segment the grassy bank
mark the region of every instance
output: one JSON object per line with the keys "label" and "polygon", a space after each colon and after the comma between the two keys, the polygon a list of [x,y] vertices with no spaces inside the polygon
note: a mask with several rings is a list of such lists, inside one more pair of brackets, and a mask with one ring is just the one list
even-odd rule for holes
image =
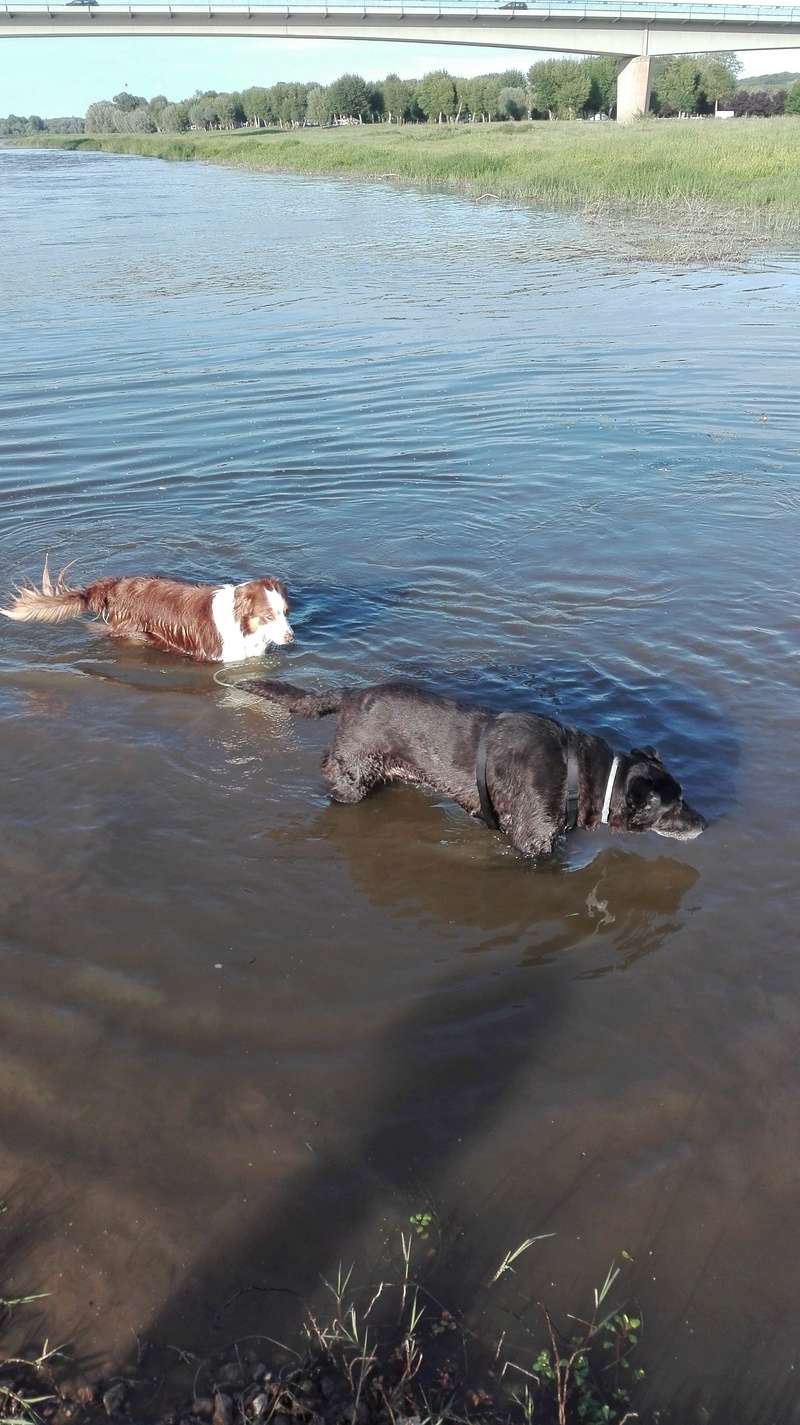
{"label": "grassy bank", "polygon": [[609,207],[622,211],[731,215],[755,225],[785,229],[800,227],[800,118],[716,122],[648,121],[621,129],[614,124],[556,123],[391,127],[384,125],[325,130],[215,132],[179,135],[44,135],[19,141],[20,145],[94,149],[174,160],[196,159],[255,169],[314,175],[343,175],[404,181],[423,186],[563,208]]}
{"label": "grassy bank", "polygon": [[[252,1333],[203,1358],[182,1346],[162,1349],[137,1337],[135,1354],[93,1379],[77,1369],[84,1382],[76,1388],[73,1346],[43,1350],[28,1360],[1,1349],[10,1311],[26,1302],[0,1303],[0,1425],[101,1425],[107,1418],[159,1425],[538,1425],[626,1425],[639,1418],[631,1406],[645,1372],[635,1363],[641,1318],[611,1304],[620,1273],[612,1265],[602,1286],[590,1294],[585,1315],[571,1315],[560,1325],[541,1304],[534,1306],[530,1321],[515,1276],[520,1257],[543,1238],[529,1238],[507,1254],[482,1289],[506,1324],[497,1339],[484,1337],[444,1306],[414,1271],[414,1246],[430,1245],[431,1213],[412,1216],[409,1234],[401,1233],[393,1273],[358,1284],[351,1266],[322,1279],[321,1306],[313,1311],[288,1289],[285,1328],[280,1341],[263,1332],[260,1310],[254,1301]],[[505,1302],[501,1288],[510,1280],[513,1284]],[[291,1322],[301,1307],[299,1328]],[[58,1381],[73,1377],[68,1388]]]}

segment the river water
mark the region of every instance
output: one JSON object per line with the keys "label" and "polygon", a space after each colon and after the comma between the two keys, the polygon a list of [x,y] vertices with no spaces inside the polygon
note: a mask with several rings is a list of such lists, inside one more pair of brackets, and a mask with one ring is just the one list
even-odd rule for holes
{"label": "river water", "polygon": [[[644,1311],[642,1356],[652,1397],[684,1419],[796,1419],[800,1179],[800,981],[796,803],[799,263],[777,254],[729,271],[646,265],[614,252],[577,219],[395,189],[94,155],[1,152],[0,544],[3,587],[40,571],[45,550],[79,582],[104,573],[154,571],[207,580],[279,573],[290,586],[297,643],[267,664],[308,687],[409,675],[497,706],[533,707],[607,735],[620,747],[654,742],[712,826],[696,843],[578,833],[555,863],[534,871],[451,805],[410,789],[391,789],[352,809],[328,806],[318,763],[333,724],[296,723],[214,683],[208,669],[95,639],[82,624],[1,629],[0,973],[1,1187],[20,1249],[6,1273],[15,1288],[49,1290],[45,1326],[88,1363],[129,1357],[135,1337],[201,1352],[249,1331],[289,1332],[286,1287],[310,1297],[340,1259],[374,1274],[414,1212],[430,1212],[440,1291],[491,1336],[538,1300],[581,1314],[611,1261],[630,1255],[623,1293]],[[508,1288],[481,1289],[507,1249],[543,1232]]]}

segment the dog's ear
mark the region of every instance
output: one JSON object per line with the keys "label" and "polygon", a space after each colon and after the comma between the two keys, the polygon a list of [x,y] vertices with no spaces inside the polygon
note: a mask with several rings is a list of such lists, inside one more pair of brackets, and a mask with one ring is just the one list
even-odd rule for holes
{"label": "dog's ear", "polygon": [[662,766],[651,764],[644,766],[639,762],[630,768],[625,785],[626,812],[632,827],[643,828],[657,819],[666,807],[673,805],[681,798],[681,786]]}
{"label": "dog's ear", "polygon": [[288,596],[286,587],[281,580],[271,576],[267,576],[261,578],[255,582],[267,596],[271,593],[276,593],[282,600],[288,610]]}
{"label": "dog's ear", "polygon": [[651,778],[646,775],[635,775],[628,782],[625,789],[626,802],[629,812],[636,815],[657,813],[662,805],[661,797]]}
{"label": "dog's ear", "polygon": [[234,616],[245,634],[251,632],[251,622],[259,616],[259,605],[263,600],[263,592],[260,581],[253,581],[236,586],[234,593]]}
{"label": "dog's ear", "polygon": [[633,758],[647,761],[647,759],[661,764],[661,759],[657,750],[649,745],[642,748],[632,748],[630,754]]}

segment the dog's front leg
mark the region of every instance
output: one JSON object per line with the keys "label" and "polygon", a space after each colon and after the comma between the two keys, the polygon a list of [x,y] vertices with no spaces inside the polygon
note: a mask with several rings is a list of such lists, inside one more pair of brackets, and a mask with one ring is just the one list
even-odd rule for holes
{"label": "dog's front leg", "polygon": [[552,828],[552,822],[539,800],[523,794],[515,800],[509,831],[509,838],[515,849],[525,856],[534,860],[552,853],[556,838]]}

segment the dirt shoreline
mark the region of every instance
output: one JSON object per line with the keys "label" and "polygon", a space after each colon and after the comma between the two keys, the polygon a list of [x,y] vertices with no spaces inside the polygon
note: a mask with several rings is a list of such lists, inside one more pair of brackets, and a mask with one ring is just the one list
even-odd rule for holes
{"label": "dirt shoreline", "polygon": [[584,1318],[576,1313],[557,1324],[540,1302],[528,1322],[521,1321],[514,1263],[538,1239],[530,1239],[508,1254],[485,1289],[500,1308],[503,1286],[511,1285],[511,1294],[504,1306],[511,1328],[490,1341],[445,1307],[413,1274],[412,1267],[412,1234],[402,1237],[403,1270],[399,1279],[352,1287],[352,1268],[327,1283],[333,1305],[324,1319],[306,1307],[303,1326],[294,1341],[283,1342],[259,1332],[257,1315],[251,1334],[204,1359],[189,1350],[140,1340],[124,1366],[109,1364],[81,1378],[67,1351],[48,1347],[0,1362],[0,1420],[10,1425],[97,1425],[108,1420],[146,1425],[498,1425],[619,1425],[638,1418],[633,1403],[645,1374],[635,1357],[641,1321],[631,1308],[614,1307],[620,1272],[613,1266]]}

